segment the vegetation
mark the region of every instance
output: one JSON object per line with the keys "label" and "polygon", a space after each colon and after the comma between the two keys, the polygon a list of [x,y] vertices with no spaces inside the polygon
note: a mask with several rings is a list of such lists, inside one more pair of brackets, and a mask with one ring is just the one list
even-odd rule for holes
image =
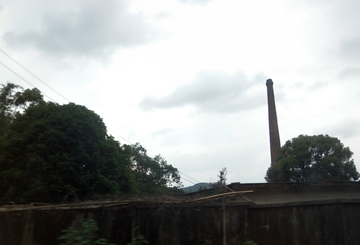
{"label": "vegetation", "polygon": [[226,185],[226,180],[227,170],[228,169],[224,168],[223,169],[219,171],[219,173],[218,178],[219,176],[218,184],[221,185]]}
{"label": "vegetation", "polygon": [[204,186],[200,186],[197,191],[199,192],[200,191],[209,189],[205,186],[203,187]]}
{"label": "vegetation", "polygon": [[19,115],[21,111],[23,111],[28,108],[39,104],[40,103],[44,102],[43,97],[38,89],[27,89],[25,90],[21,87],[17,85],[10,83],[5,84],[7,85],[2,85],[0,89],[0,135],[2,135],[6,132],[7,128],[15,118],[15,117]]}
{"label": "vegetation", "polygon": [[165,193],[163,194],[176,193],[173,188],[167,188],[171,185],[179,186],[181,185],[180,176],[176,168],[172,166],[167,164],[166,160],[160,155],[158,155],[153,158],[149,157],[146,153],[146,149],[138,143],[130,147],[131,155],[130,159],[132,164],[131,163],[131,168],[134,172],[135,186],[138,192],[144,194],[150,194]]}
{"label": "vegetation", "polygon": [[265,179],[269,182],[295,182],[318,181],[355,181],[359,178],[359,174],[357,171],[352,158],[353,153],[341,143],[339,139],[325,135],[310,136],[304,135],[299,135],[298,137],[288,141],[281,148],[278,153],[276,164],[268,169]]}
{"label": "vegetation", "polygon": [[126,245],[141,245],[150,243],[145,239],[146,238],[142,235],[138,235],[137,237],[133,238],[131,242]]}
{"label": "vegetation", "polygon": [[217,182],[212,184],[212,188],[220,188],[222,189],[226,184],[226,179],[227,171],[226,167],[224,168],[223,169],[219,171],[219,176],[218,174],[219,180]]}
{"label": "vegetation", "polygon": [[97,234],[99,230],[95,220],[91,219],[88,219],[83,222],[79,228],[74,228],[76,227],[72,226],[66,229],[62,230],[62,234],[59,238],[62,242],[59,244],[64,245],[116,245],[112,243],[108,243],[106,239],[104,238],[99,238]]}
{"label": "vegetation", "polygon": [[97,114],[83,106],[71,103],[64,105],[43,101],[41,93],[37,90],[24,90],[19,86],[9,83],[1,87],[0,94],[0,164],[0,201],[13,201],[18,203],[39,202],[59,202],[71,194],[75,195],[81,199],[89,199],[96,195],[121,194],[169,194],[181,192],[180,176],[177,169],[170,165],[159,155],[153,158],[148,156],[145,149],[140,144],[130,145],[121,145],[112,136],[107,134],[106,126],[101,118]]}
{"label": "vegetation", "polygon": [[[95,220],[91,219],[86,219],[79,227],[71,226],[61,231],[63,234],[57,238],[61,241],[60,245],[116,245],[113,243],[108,243],[105,238],[99,238],[97,233],[99,232],[99,228]],[[137,236],[133,238],[127,245],[141,245],[149,243],[142,234]]]}
{"label": "vegetation", "polygon": [[242,244],[243,245],[256,245],[258,244],[253,241],[247,241]]}
{"label": "vegetation", "polygon": [[196,184],[195,185],[183,188],[184,193],[188,193],[200,191],[205,190],[211,188],[212,184],[210,183],[201,182]]}

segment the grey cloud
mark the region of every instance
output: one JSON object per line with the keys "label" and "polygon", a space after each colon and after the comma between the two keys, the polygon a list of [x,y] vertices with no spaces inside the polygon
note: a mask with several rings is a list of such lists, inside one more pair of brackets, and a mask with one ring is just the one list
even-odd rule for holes
{"label": "grey cloud", "polygon": [[346,67],[339,72],[337,76],[339,79],[356,78],[360,77],[360,67]]}
{"label": "grey cloud", "polygon": [[323,127],[324,133],[331,135],[329,136],[339,137],[341,141],[341,139],[350,138],[356,136],[360,134],[360,120],[359,120],[355,118],[349,118],[336,123],[338,124],[333,124]]}
{"label": "grey cloud", "polygon": [[181,2],[187,4],[200,5],[204,6],[211,2],[213,0],[178,0]]}
{"label": "grey cloud", "polygon": [[260,91],[265,92],[265,81],[266,79],[263,74],[259,74],[252,79],[248,79],[244,73],[238,72],[231,75],[220,72],[203,71],[196,76],[192,83],[180,86],[174,92],[167,96],[160,98],[158,98],[151,96],[145,98],[140,102],[139,106],[142,110],[147,111],[157,109],[165,109],[176,108],[188,105],[192,105],[197,107],[199,111],[207,112],[226,113],[254,108],[267,102],[263,93],[259,93],[256,85],[263,85],[264,89]]}
{"label": "grey cloud", "polygon": [[355,37],[357,38],[350,39],[343,42],[340,47],[339,51],[339,55],[344,58],[350,61],[354,61],[359,62],[360,60],[360,37]]}
{"label": "grey cloud", "polygon": [[78,11],[70,11],[60,14],[48,13],[43,16],[42,24],[40,28],[23,32],[18,32],[14,31],[5,33],[3,38],[7,45],[15,47],[32,46],[39,50],[48,54],[63,57],[63,56],[98,57],[103,57],[112,54],[118,47],[130,47],[149,43],[158,37],[159,33],[156,29],[148,25],[145,17],[142,13],[134,14],[128,12],[127,1],[120,1],[110,0],[104,1],[86,0],[82,0]]}

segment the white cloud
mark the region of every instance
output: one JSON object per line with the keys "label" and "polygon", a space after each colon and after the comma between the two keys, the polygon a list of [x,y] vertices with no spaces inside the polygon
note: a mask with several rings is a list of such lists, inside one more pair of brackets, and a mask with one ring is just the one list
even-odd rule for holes
{"label": "white cloud", "polygon": [[39,27],[30,27],[25,31],[10,30],[4,34],[3,39],[7,45],[13,48],[31,46],[49,55],[59,57],[83,57],[92,58],[105,57],[110,55],[121,47],[132,47],[148,43],[157,39],[159,35],[159,31],[148,23],[147,24],[146,17],[143,13],[130,13],[127,1],[117,1],[113,0],[101,1],[90,0],[85,1],[83,0],[79,2],[78,9],[73,9],[58,13],[53,11],[44,13]]}
{"label": "white cloud", "polygon": [[204,6],[211,2],[213,0],[178,0],[181,2],[187,4],[200,5]]}

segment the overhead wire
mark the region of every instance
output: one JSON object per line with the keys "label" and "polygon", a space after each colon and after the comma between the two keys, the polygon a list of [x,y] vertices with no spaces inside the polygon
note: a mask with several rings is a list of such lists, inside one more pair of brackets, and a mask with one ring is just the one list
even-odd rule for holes
{"label": "overhead wire", "polygon": [[201,182],[197,180],[179,171],[179,173],[186,176],[186,177],[191,179],[197,182],[198,183],[199,183]]}
{"label": "overhead wire", "polygon": [[182,178],[182,179],[195,185],[196,184],[198,184],[194,182],[187,179],[183,177]]}
{"label": "overhead wire", "polygon": [[128,140],[120,135],[110,128],[107,129],[113,132],[113,134],[114,134],[126,141],[131,144],[134,144]]}
{"label": "overhead wire", "polygon": [[[70,102],[71,101],[58,92],[45,82],[29,70],[13,58],[11,56],[1,49],[0,50],[1,52],[9,58],[26,71],[38,80],[64,99],[68,102]],[[7,69],[13,73],[28,84],[34,88],[36,88],[36,87],[24,78],[18,74],[10,68],[0,61],[0,65],[1,64]],[[188,178],[194,180],[192,181],[187,179],[182,176],[182,180],[183,179],[193,184],[196,184],[201,182],[179,171],[180,174],[185,176]],[[110,128],[107,128],[111,131],[116,135],[126,141],[131,144],[134,144],[128,140],[120,135],[115,131]],[[49,96],[42,92],[45,96],[54,102],[57,102]]]}
{"label": "overhead wire", "polygon": [[[14,59],[9,55],[2,50],[0,48],[0,51],[10,58],[12,60],[26,71],[36,78],[38,80],[44,84],[53,91],[57,94],[63,98],[68,102],[70,102],[70,100],[69,100],[54,89],[43,81],[30,71]],[[36,86],[35,86],[28,81],[10,68],[0,61],[0,65],[1,64],[7,69],[13,73],[28,84],[34,88],[36,88]],[[129,143],[132,144],[130,141],[118,134],[113,130],[109,128],[107,128],[115,134]],[[43,92],[41,93],[54,102],[57,102],[49,96]]]}
{"label": "overhead wire", "polygon": [[[37,88],[25,79],[10,68],[4,64],[4,63],[0,61],[0,65],[1,64],[7,69],[13,73],[28,84],[33,87],[35,88]],[[49,96],[43,92],[42,92],[45,96],[54,102],[57,102]]]}
{"label": "overhead wire", "polygon": [[54,92],[60,96],[68,102],[70,103],[70,100],[69,100],[54,89],[45,82],[30,71],[17,61],[4,51],[1,48],[0,50],[1,52],[17,64],[34,77],[39,81],[45,85]]}

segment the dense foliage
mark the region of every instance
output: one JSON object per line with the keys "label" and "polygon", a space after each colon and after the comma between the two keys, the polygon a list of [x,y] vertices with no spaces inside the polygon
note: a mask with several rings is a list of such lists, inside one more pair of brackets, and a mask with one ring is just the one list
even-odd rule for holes
{"label": "dense foliage", "polygon": [[27,108],[38,104],[44,102],[43,97],[40,91],[36,88],[32,89],[27,89],[25,90],[21,87],[17,85],[10,83],[5,84],[7,85],[2,85],[0,89],[0,135],[2,135],[10,124],[19,113]]}
{"label": "dense foliage", "polygon": [[177,188],[168,188],[169,185],[177,186],[181,185],[180,176],[176,168],[172,166],[167,164],[166,160],[160,155],[158,155],[153,158],[149,157],[146,152],[146,149],[138,143],[131,146],[131,157],[132,167],[134,174],[136,188],[139,192],[144,194],[146,193],[151,194],[162,193],[166,194],[175,193]]}
{"label": "dense foliage", "polygon": [[288,141],[279,150],[277,160],[274,166],[270,167],[265,178],[269,182],[295,182],[318,181],[354,181],[359,178],[359,174],[357,171],[352,158],[353,153],[341,143],[339,139],[325,135],[310,136],[304,135],[299,135],[298,137]]}
{"label": "dense foliage", "polygon": [[[5,129],[0,136],[0,201],[13,201],[21,203],[32,202],[60,202],[70,195],[75,195],[82,200],[90,198],[96,195],[119,194],[148,194],[169,193],[174,189],[168,186],[174,186],[177,191],[181,185],[178,170],[167,163],[160,155],[153,158],[146,155],[146,151],[140,144],[132,145],[122,145],[107,134],[106,126],[98,115],[85,107],[71,103],[64,105],[43,101],[41,94],[34,90],[40,96],[35,101],[34,96],[23,100],[21,110],[16,110],[17,102],[5,104],[10,100],[1,100],[0,105],[3,118],[1,128]],[[7,94],[12,96],[11,90],[19,87],[8,84],[0,91],[0,95]],[[19,92],[16,98],[22,98],[26,95]],[[9,92],[3,90],[10,87]]]}

